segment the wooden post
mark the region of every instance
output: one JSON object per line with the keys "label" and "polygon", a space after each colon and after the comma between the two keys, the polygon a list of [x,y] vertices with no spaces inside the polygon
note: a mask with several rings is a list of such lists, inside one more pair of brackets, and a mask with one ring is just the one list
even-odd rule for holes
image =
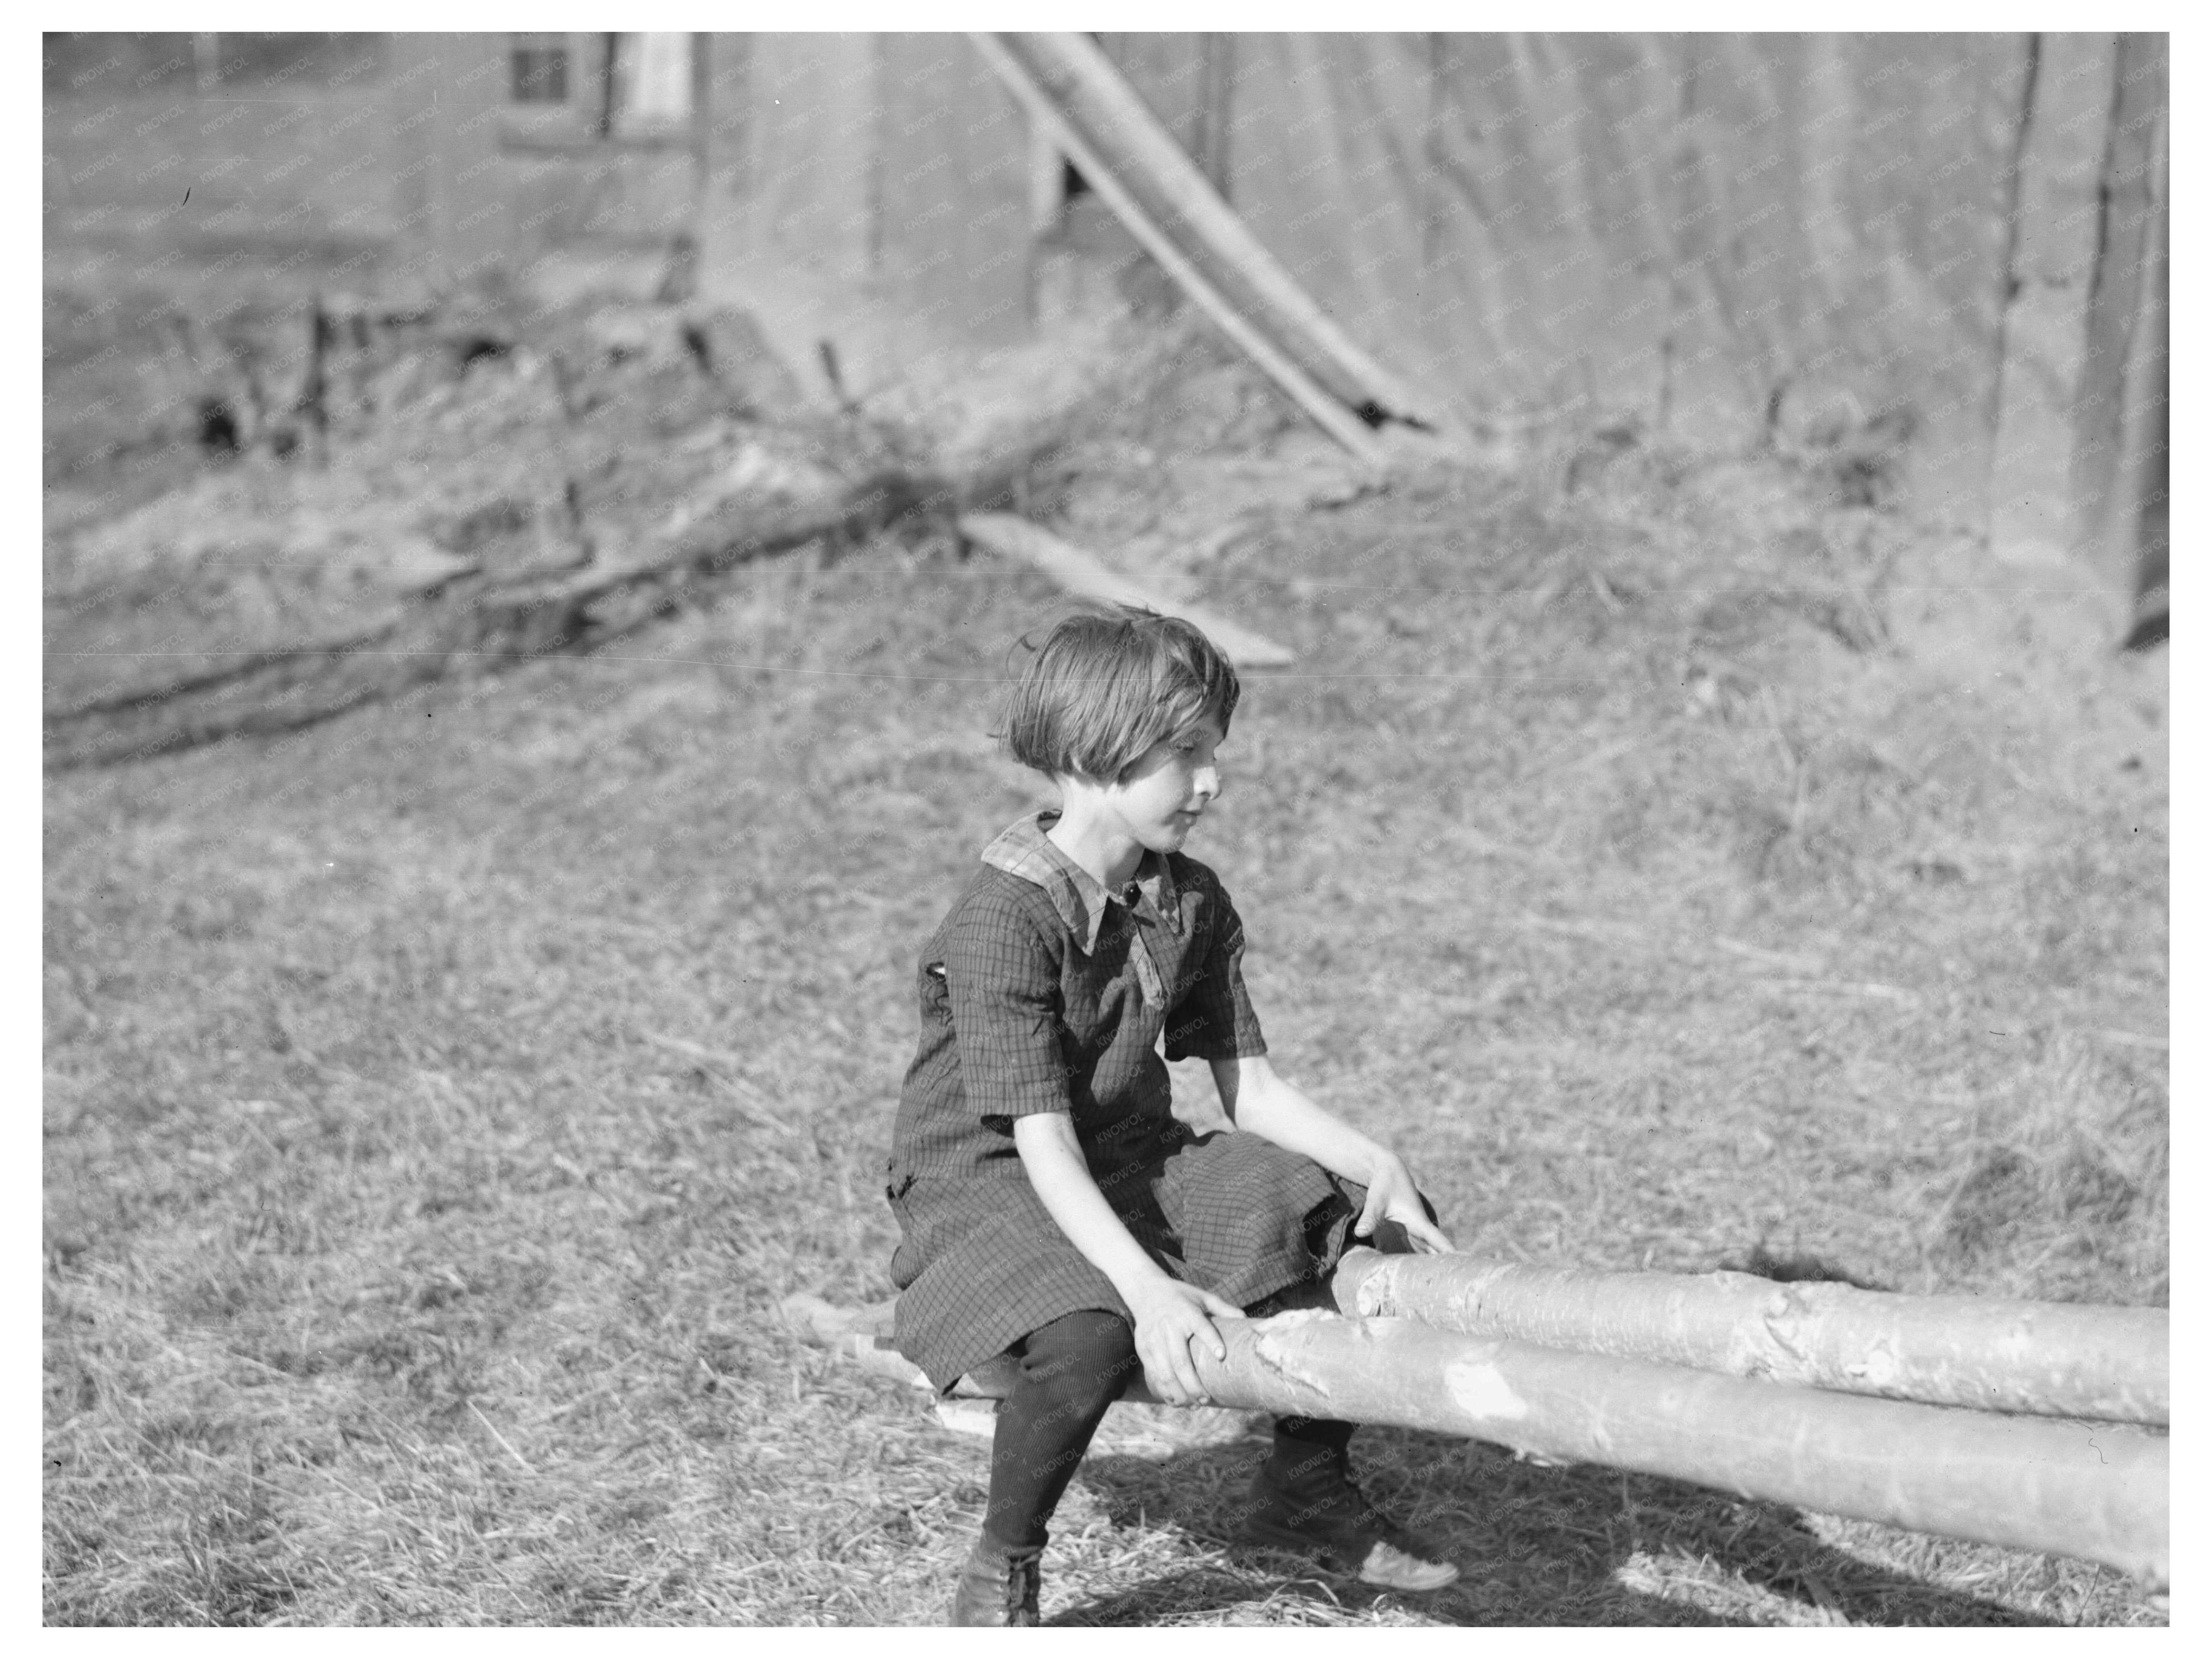
{"label": "wooden post", "polygon": [[2113,87],[2097,195],[2096,252],[2087,291],[2086,356],[2075,398],[2070,482],[2073,546],[2116,592],[2126,596],[2128,615],[2142,585],[2138,499],[2153,410],[2148,392],[2157,366],[2146,359],[2164,340],[2156,331],[2164,300],[2159,208],[2166,192],[2167,35],[2130,32],[2118,35],[2112,68]]}
{"label": "wooden post", "polygon": [[308,313],[307,352],[301,389],[294,404],[307,429],[310,453],[314,465],[326,468],[329,459],[329,412],[328,360],[336,336],[335,325],[319,288],[311,295]]}
{"label": "wooden post", "polygon": [[2160,1425],[2168,1422],[2168,1316],[2165,1310],[2050,1304],[1967,1297],[1917,1297],[1871,1292],[1837,1283],[1779,1283],[1735,1272],[1698,1275],[1578,1271],[1480,1261],[1462,1255],[1388,1255],[1362,1248],[1347,1253],[1332,1283],[1338,1306],[1347,1315],[1410,1316],[1454,1331],[1853,1393],[1988,1410],[2102,1419]]}
{"label": "wooden post", "polygon": [[1231,158],[1229,143],[1231,128],[1233,88],[1231,75],[1236,36],[1231,33],[1210,32],[1200,36],[1199,120],[1193,161],[1226,206],[1230,197]]}
{"label": "wooden post", "polygon": [[687,35],[690,106],[687,133],[693,157],[693,202],[690,229],[696,248],[702,240],[701,219],[708,194],[709,174],[709,136],[713,106],[713,86],[710,60],[712,33],[695,31]]}
{"label": "wooden post", "polygon": [[614,32],[602,32],[598,86],[598,108],[595,123],[596,136],[603,140],[613,136],[620,86],[621,33]]}

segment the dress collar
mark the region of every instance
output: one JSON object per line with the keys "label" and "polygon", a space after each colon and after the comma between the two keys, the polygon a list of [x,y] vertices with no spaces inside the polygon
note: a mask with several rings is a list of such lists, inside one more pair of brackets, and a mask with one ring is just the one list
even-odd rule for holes
{"label": "dress collar", "polygon": [[[1034,884],[1048,894],[1064,922],[1088,955],[1094,951],[1109,902],[1128,902],[1121,894],[1113,893],[1054,844],[1045,834],[1061,815],[1058,808],[1048,808],[1019,818],[988,844],[981,855],[984,863]],[[1133,881],[1152,899],[1156,912],[1172,927],[1179,927],[1181,917],[1174,884],[1166,857],[1149,848],[1143,853]]]}

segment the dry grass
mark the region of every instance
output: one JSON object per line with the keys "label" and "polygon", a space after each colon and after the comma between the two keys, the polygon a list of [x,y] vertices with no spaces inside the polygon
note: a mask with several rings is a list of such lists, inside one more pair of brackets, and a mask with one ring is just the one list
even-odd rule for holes
{"label": "dry grass", "polygon": [[[289,738],[46,783],[46,1619],[63,1624],[932,1623],[982,1507],[985,1448],[937,1428],[910,1395],[798,1344],[773,1314],[791,1291],[877,1300],[893,1237],[876,1178],[912,1033],[911,957],[983,842],[1033,797],[980,742],[1007,642],[1060,608],[1042,581],[923,543],[743,569],[700,609],[611,654],[441,687]],[[1513,479],[1442,480],[1321,511],[1265,513],[1191,579],[1303,655],[1296,672],[1250,679],[1205,846],[1250,923],[1254,993],[1284,1071],[1403,1149],[1464,1248],[1539,1261],[1680,1269],[1796,1255],[1881,1285],[2162,1304],[2166,1291],[2165,663],[2094,652],[2089,617],[2063,595],[1978,592],[1965,556],[1765,462],[1703,466],[1634,448],[1595,474],[1563,450]],[[1062,1510],[1045,1580],[1048,1616],[1065,1624],[2145,1624],[2163,1616],[2118,1575],[2078,1564],[1917,1538],[1591,1468],[1540,1469],[1481,1445],[1370,1431],[1354,1448],[1376,1490],[1449,1540],[1468,1571],[1440,1597],[1380,1596],[1224,1536],[1248,1444],[1093,1456]],[[1172,398],[1127,412],[1182,470],[1098,462],[1057,508],[1098,544],[1140,496],[1160,546],[1196,539],[1221,433],[1273,443],[1250,398],[1200,355]],[[729,1066],[692,1062],[654,1035],[725,1050]],[[423,513],[483,492],[455,474]]]}

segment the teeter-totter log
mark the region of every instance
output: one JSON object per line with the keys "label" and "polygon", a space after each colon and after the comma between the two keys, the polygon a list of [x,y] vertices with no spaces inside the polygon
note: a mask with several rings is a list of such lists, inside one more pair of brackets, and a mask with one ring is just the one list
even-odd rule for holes
{"label": "teeter-totter log", "polygon": [[[2168,1442],[2140,1429],[2085,1425],[1885,1399],[1451,1330],[1419,1318],[1347,1316],[1313,1310],[1218,1323],[1228,1356],[1195,1355],[1199,1376],[1214,1405],[1470,1436],[1547,1462],[1587,1462],[1674,1479],[1831,1514],[1984,1543],[2073,1556],[2112,1565],[2160,1589],[2168,1583]],[[807,1297],[783,1304],[793,1322],[877,1371],[926,1384],[918,1370],[885,1346],[888,1309],[843,1311]],[[961,1380],[955,1394],[1002,1398],[1012,1382],[1012,1367],[999,1361]],[[1356,1301],[1368,1251],[1346,1256],[1347,1305]],[[1124,1398],[1151,1399],[1139,1382]]]}
{"label": "teeter-totter log", "polygon": [[1196,1368],[1212,1400],[1223,1405],[1462,1435],[1492,1442],[1545,1462],[1595,1463],[1921,1532],[2096,1559],[2163,1587],[2167,1576],[2167,1443],[2125,1429],[2089,1430],[2029,1419],[1857,1396],[1443,1330],[1418,1320],[1302,1313],[1221,1325],[1230,1355],[1223,1363],[1200,1353]]}
{"label": "teeter-totter log", "polygon": [[1738,1272],[1694,1275],[1570,1270],[1482,1261],[1459,1255],[1393,1255],[1358,1249],[1347,1254],[1330,1287],[1344,1314],[1411,1317],[1450,1330],[1840,1391],[1993,1411],[2097,1419],[2164,1426],[2169,1422],[2167,1311],[1965,1297],[1894,1295],[1829,1282],[1778,1283]]}

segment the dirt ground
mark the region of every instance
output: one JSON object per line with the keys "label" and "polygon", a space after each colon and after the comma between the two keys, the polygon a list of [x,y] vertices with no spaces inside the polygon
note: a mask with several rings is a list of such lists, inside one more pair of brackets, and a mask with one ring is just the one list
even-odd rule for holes
{"label": "dirt ground", "polygon": [[[1878,1286],[2165,1306],[2168,1294],[2166,658],[2111,650],[2112,602],[2068,572],[1999,580],[1978,549],[1842,492],[1817,458],[1688,456],[1627,426],[1565,425],[1506,465],[1360,489],[1246,371],[1181,321],[995,367],[996,403],[890,389],[865,417],[744,418],[640,310],[573,304],[527,337],[567,343],[456,367],[425,349],[357,365],[329,458],[210,459],[147,395],[162,347],[153,278],[48,272],[45,614],[49,714],[405,611],[437,564],[560,557],[548,505],[568,477],[599,551],[647,545],[678,511],[808,487],[854,462],[960,446],[1085,375],[1121,377],[1121,395],[1027,505],[1061,534],[1291,646],[1295,666],[1249,673],[1201,845],[1248,919],[1253,996],[1284,1073],[1401,1150],[1463,1249],[1552,1265],[1831,1274]],[[989,836],[1045,793],[986,739],[1010,646],[1066,601],[924,520],[896,535],[738,566],[597,653],[473,665],[298,731],[45,777],[45,1616],[49,1624],[931,1624],[981,1515],[987,1454],[897,1384],[847,1370],[784,1328],[781,1297],[880,1300],[894,1233],[877,1179],[914,1027],[914,954]],[[1437,1596],[1382,1595],[1232,1541],[1224,1519],[1260,1441],[1172,1445],[1134,1425],[1102,1441],[1062,1508],[1045,1570],[1047,1620],[1065,1625],[2149,1625],[2165,1612],[2121,1575],[1409,1433],[1363,1431],[1353,1454],[1373,1492],[1447,1540],[1467,1571]],[[275,319],[325,271],[253,285],[240,315]]]}

